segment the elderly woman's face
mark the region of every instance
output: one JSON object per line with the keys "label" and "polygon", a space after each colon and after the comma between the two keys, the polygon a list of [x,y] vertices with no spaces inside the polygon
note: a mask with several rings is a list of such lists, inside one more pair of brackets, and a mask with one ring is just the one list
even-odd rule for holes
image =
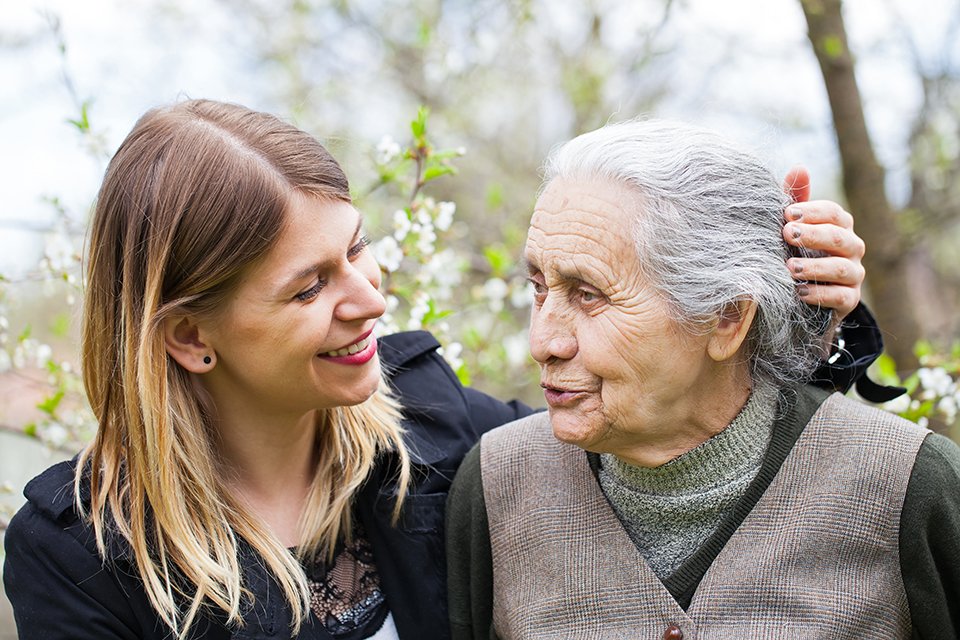
{"label": "elderly woman's face", "polygon": [[541,364],[541,380],[556,437],[589,450],[621,454],[648,444],[658,445],[676,438],[677,425],[687,423],[703,409],[696,404],[698,386],[715,374],[716,363],[706,354],[707,337],[687,333],[667,315],[665,303],[643,279],[633,240],[631,217],[643,205],[639,197],[626,187],[606,181],[552,181],[537,202],[524,251],[535,293],[530,335],[531,354]]}

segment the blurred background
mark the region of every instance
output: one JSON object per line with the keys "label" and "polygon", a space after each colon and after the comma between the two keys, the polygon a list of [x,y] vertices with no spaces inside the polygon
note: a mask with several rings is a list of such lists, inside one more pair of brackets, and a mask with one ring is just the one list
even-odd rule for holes
{"label": "blurred background", "polygon": [[[855,214],[857,233],[867,241],[865,297],[884,329],[889,354],[875,374],[886,381],[904,381],[912,393],[887,408],[956,436],[960,318],[960,7],[958,0],[726,0],[394,0],[103,0],[69,1],[1,0],[0,24],[0,384],[0,529],[20,503],[23,483],[46,466],[75,452],[94,428],[77,377],[77,312],[82,293],[79,265],[86,220],[108,158],[139,116],[149,107],[189,97],[225,100],[276,113],[321,138],[344,165],[385,269],[392,302],[387,328],[428,327],[442,336],[446,356],[463,379],[497,395],[537,402],[525,340],[526,290],[515,265],[540,180],[539,165],[551,146],[610,121],[646,114],[695,121],[753,147],[779,175],[796,163],[811,169],[814,198],[834,198]],[[16,637],[6,600],[0,598],[0,640]],[[431,157],[415,162],[416,137],[428,141]]]}

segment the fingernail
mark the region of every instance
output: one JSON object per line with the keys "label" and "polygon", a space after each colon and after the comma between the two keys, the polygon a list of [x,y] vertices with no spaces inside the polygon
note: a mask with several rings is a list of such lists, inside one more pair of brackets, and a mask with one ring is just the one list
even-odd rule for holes
{"label": "fingernail", "polygon": [[803,265],[801,263],[797,262],[792,262],[790,266],[795,274],[799,274],[802,273],[803,269]]}
{"label": "fingernail", "polygon": [[800,297],[806,297],[809,293],[809,287],[805,284],[798,284],[796,288],[797,292]]}
{"label": "fingernail", "polygon": [[789,207],[787,210],[787,216],[790,220],[795,221],[799,221],[802,217],[802,211],[795,207]]}
{"label": "fingernail", "polygon": [[794,227],[792,231],[792,236],[794,239],[798,239],[802,236],[801,231],[798,227]]}

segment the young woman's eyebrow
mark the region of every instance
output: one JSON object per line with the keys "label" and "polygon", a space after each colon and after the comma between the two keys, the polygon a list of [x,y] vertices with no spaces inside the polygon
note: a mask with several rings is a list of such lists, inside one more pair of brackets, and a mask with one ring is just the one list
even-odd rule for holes
{"label": "young woman's eyebrow", "polygon": [[[301,280],[324,269],[331,267],[338,259],[326,259],[310,265],[297,271],[285,280],[284,288],[290,287]],[[351,242],[351,246],[354,244],[360,234],[363,222],[363,216],[360,214]]]}

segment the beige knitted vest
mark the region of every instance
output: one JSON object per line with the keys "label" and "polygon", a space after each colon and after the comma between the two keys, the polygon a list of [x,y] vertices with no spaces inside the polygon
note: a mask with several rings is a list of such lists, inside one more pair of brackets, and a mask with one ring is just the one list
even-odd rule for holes
{"label": "beige knitted vest", "polygon": [[909,638],[911,624],[899,564],[899,520],[909,476],[926,431],[892,415],[833,394],[819,407],[763,496],[725,546],[704,577],[687,611],[680,607],[640,555],[600,490],[582,449],[555,440],[546,414],[538,414],[483,435],[481,450],[481,466],[493,559],[495,628],[500,638],[601,639],[661,638],[668,627],[680,627],[684,640],[765,638]]}

